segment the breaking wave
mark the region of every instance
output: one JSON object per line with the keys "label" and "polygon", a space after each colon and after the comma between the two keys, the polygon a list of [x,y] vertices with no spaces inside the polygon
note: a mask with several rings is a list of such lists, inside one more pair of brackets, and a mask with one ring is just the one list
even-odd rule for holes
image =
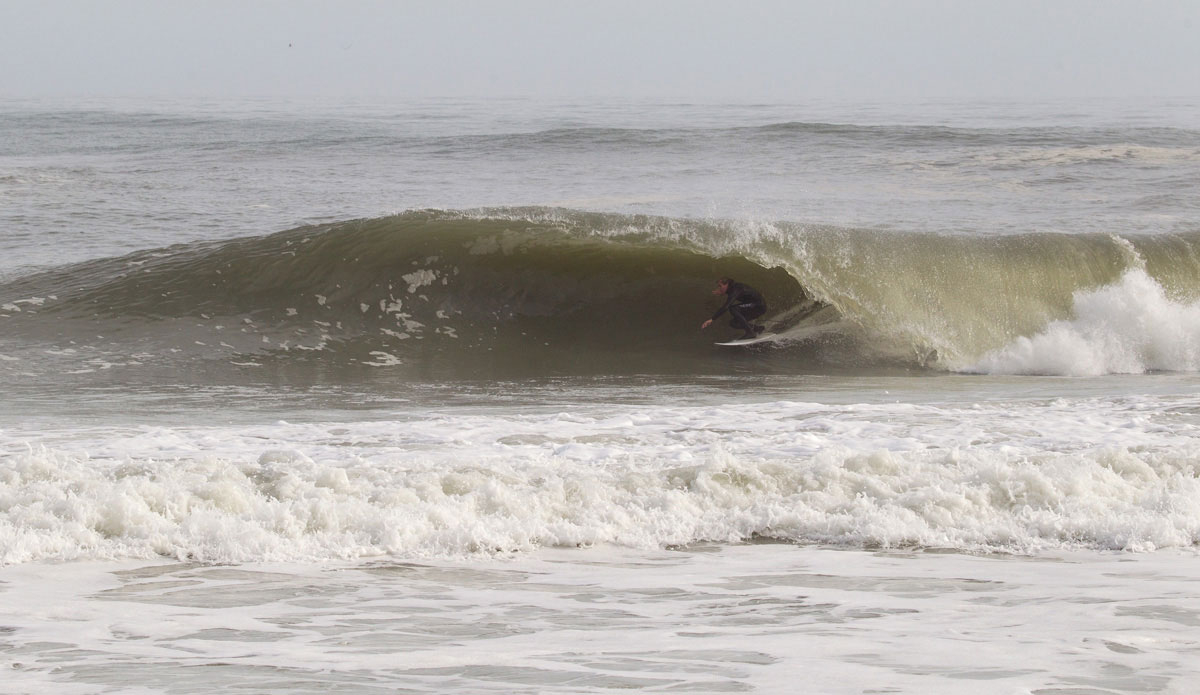
{"label": "breaking wave", "polygon": [[761,289],[771,305],[766,319],[775,337],[742,365],[779,370],[892,366],[1009,373],[1085,374],[1200,369],[1200,234],[1124,238],[1114,235],[1035,234],[977,237],[842,228],[794,223],[705,220],[592,213],[565,210],[508,208],[479,211],[414,211],[388,217],[309,226],[265,236],[176,246],[56,268],[9,281],[0,287],[0,319],[9,329],[0,345],[0,367],[34,372],[28,348],[95,367],[199,359],[248,368],[304,362],[340,369],[387,369],[413,375],[484,376],[506,373],[564,374],[726,371],[730,355],[711,344],[734,333],[722,324],[702,333],[698,326],[718,305],[710,290],[716,277],[728,275]]}
{"label": "breaking wave", "polygon": [[[948,407],[896,404],[831,406],[800,402],[575,410],[561,413],[462,412],[397,421],[257,425],[105,431],[88,443],[29,446],[0,460],[0,565],[50,559],[168,557],[213,562],[316,560],[380,556],[437,557],[609,544],[648,548],[707,541],[736,542],[760,538],[861,547],[932,547],[991,552],[1073,547],[1146,551],[1162,548],[1190,548],[1200,541],[1196,444],[1188,428],[1149,426],[1112,435],[1116,424],[1145,416],[1145,400],[1116,405],[1089,399],[1065,399],[1031,409],[1012,409],[1010,404]],[[1176,405],[1195,411],[1195,397]]]}

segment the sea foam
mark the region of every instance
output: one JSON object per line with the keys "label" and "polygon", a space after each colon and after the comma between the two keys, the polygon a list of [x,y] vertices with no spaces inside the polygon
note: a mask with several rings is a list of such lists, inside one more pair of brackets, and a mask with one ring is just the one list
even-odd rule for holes
{"label": "sea foam", "polygon": [[1189,303],[1172,299],[1161,285],[1139,268],[1128,270],[1116,284],[1074,294],[1074,318],[1052,322],[1033,337],[1020,337],[1005,347],[990,353],[965,371],[998,374],[1029,374],[1079,376],[1144,373],[1148,371],[1196,371],[1200,366],[1200,302]]}
{"label": "sea foam", "polygon": [[1080,398],[992,407],[896,404],[835,406],[787,401],[731,407],[641,407],[613,413],[594,412],[457,415],[379,422],[212,428],[161,428],[91,437],[85,447],[66,441],[34,445],[0,460],[0,561],[164,556],[212,562],[378,557],[448,557],[606,544],[647,549],[706,541],[736,542],[759,537],[863,547],[940,547],[985,551],[1078,547],[1135,550],[1190,546],[1200,540],[1200,451],[1192,424],[1158,421],[1169,409]]}

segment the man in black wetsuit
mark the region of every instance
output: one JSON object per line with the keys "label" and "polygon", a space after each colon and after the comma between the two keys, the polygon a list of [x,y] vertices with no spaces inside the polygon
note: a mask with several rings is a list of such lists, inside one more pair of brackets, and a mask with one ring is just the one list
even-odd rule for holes
{"label": "man in black wetsuit", "polygon": [[746,285],[734,281],[729,277],[719,279],[717,288],[712,291],[716,295],[725,295],[726,299],[724,304],[713,316],[702,324],[701,328],[705,329],[728,310],[732,317],[730,325],[745,332],[739,339],[752,339],[764,330],[764,326],[751,324],[750,320],[763,315],[767,309],[765,301],[758,291]]}

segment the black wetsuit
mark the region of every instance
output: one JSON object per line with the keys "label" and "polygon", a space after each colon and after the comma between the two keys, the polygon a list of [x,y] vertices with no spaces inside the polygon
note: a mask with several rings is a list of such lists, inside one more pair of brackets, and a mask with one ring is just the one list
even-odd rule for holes
{"label": "black wetsuit", "polygon": [[764,328],[752,324],[750,320],[763,315],[767,309],[765,301],[758,291],[741,283],[734,282],[729,285],[726,292],[726,302],[711,318],[715,320],[728,310],[732,317],[730,326],[745,331],[744,338],[752,338]]}

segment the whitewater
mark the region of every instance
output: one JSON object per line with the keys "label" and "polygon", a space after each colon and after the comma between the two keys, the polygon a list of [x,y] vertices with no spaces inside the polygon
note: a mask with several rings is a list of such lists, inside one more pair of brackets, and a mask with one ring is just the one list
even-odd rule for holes
{"label": "whitewater", "polygon": [[[0,652],[4,692],[426,692],[793,691],[800,678],[814,692],[1187,693],[1197,677],[1200,510],[1200,196],[1200,104],[1179,101],[770,105],[439,100],[410,104],[95,100],[0,102],[0,214]],[[735,331],[722,323],[699,329],[719,304],[708,292],[726,274],[764,291],[772,340],[748,350],[713,346]]]}

